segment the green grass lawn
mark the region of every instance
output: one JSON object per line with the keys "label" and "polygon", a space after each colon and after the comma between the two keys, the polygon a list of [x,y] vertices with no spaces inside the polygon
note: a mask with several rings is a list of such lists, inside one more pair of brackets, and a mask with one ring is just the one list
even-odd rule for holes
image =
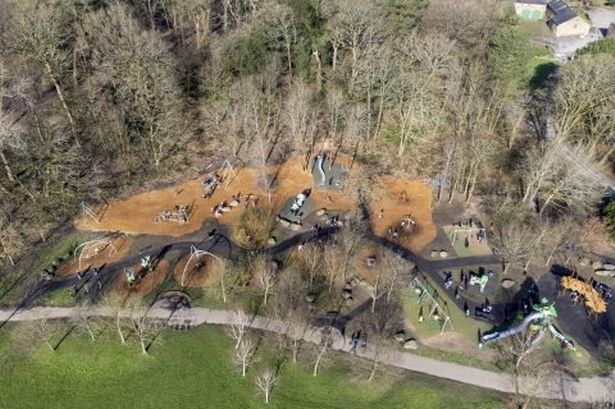
{"label": "green grass lawn", "polygon": [[112,335],[92,342],[81,335],[70,334],[55,353],[40,345],[28,354],[16,352],[21,348],[14,348],[14,328],[2,330],[0,337],[0,408],[201,408],[412,408],[492,408],[505,407],[501,395],[463,385],[416,375],[396,375],[380,373],[372,383],[365,381],[366,372],[357,370],[357,362],[346,355],[329,360],[319,376],[313,378],[308,367],[312,359],[306,352],[298,365],[287,363],[281,367],[279,382],[273,392],[271,405],[265,405],[257,392],[254,380],[255,372],[270,362],[271,350],[266,346],[259,362],[246,378],[241,378],[231,362],[229,340],[218,327],[205,327],[186,332],[164,332],[161,343],[155,344],[150,356],[143,356],[135,345],[121,345]]}

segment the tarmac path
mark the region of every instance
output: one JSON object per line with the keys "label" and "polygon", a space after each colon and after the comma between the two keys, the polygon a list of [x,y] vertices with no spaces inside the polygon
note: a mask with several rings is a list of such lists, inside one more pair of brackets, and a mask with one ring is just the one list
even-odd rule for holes
{"label": "tarmac path", "polygon": [[[506,393],[514,393],[516,388],[514,376],[504,373],[498,373],[419,356],[411,353],[392,349],[388,350],[374,348],[369,345],[354,352],[357,356],[367,359],[374,359],[375,355],[384,364],[411,371]],[[573,379],[563,374],[554,373],[547,381],[542,381],[539,389],[531,379],[519,378],[517,382],[520,392],[548,399],[566,400],[572,402],[615,402],[615,376]],[[154,307],[145,312],[149,318],[165,321],[170,325],[185,325],[196,326],[206,324],[227,326],[237,324],[241,319],[234,311],[196,308],[173,310]],[[73,307],[35,307],[18,311],[0,310],[0,320],[13,322],[20,321],[30,321],[40,319],[67,319],[77,314],[78,309]],[[348,339],[336,331],[323,331],[323,327],[306,326],[302,336],[303,341],[321,345],[326,339],[332,349],[347,353],[352,353]],[[244,323],[252,329],[283,334],[290,334],[290,327],[286,322],[262,316],[244,317]],[[85,312],[93,317],[107,317],[116,315],[116,310],[99,306]],[[134,314],[134,310],[123,309],[118,312],[123,316]]]}

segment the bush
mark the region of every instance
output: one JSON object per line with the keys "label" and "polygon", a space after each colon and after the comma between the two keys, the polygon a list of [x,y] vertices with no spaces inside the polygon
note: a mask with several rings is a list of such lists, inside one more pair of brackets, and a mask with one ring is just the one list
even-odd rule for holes
{"label": "bush", "polygon": [[579,55],[593,55],[605,53],[608,54],[615,55],[615,40],[614,36],[609,38],[605,38],[591,43],[579,50],[576,54]]}
{"label": "bush", "polygon": [[615,199],[613,199],[605,209],[605,222],[607,230],[607,234],[610,240],[615,241]]}
{"label": "bush", "polygon": [[243,215],[236,233],[236,240],[250,247],[257,248],[262,248],[266,247],[269,238],[274,228],[276,220],[274,214],[270,208],[261,208],[249,207]]}

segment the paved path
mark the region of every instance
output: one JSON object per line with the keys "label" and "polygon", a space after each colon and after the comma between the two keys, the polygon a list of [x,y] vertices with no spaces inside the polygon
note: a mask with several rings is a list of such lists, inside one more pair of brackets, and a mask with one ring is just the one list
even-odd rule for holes
{"label": "paved path", "polygon": [[[514,393],[514,383],[511,375],[483,370],[419,356],[411,353],[392,350],[383,351],[368,347],[357,352],[358,356],[369,359],[378,354],[382,363],[399,368],[506,393]],[[563,399],[573,402],[615,402],[615,376],[574,379],[558,375],[554,373],[550,384],[545,383],[538,392],[528,386],[533,383],[520,379],[520,391],[525,392],[530,391],[544,398],[553,399]],[[195,308],[173,312],[168,309],[152,308],[146,313],[153,319],[169,320],[169,323],[190,321],[192,325],[212,324],[219,325],[234,325],[240,320],[235,312],[226,310],[215,310],[203,308]],[[77,308],[38,307],[30,309],[24,309],[16,311],[0,310],[0,321],[26,321],[40,319],[58,319],[69,318],[75,314]],[[250,328],[288,335],[291,331],[285,322],[261,316],[255,316],[248,319]],[[308,326],[303,333],[302,339],[319,345],[323,339],[322,328]],[[332,349],[348,353],[350,349],[347,340],[337,331],[332,337]],[[90,309],[91,316],[113,316],[115,311],[104,307]],[[120,310],[121,315],[127,316],[131,314],[130,310]]]}

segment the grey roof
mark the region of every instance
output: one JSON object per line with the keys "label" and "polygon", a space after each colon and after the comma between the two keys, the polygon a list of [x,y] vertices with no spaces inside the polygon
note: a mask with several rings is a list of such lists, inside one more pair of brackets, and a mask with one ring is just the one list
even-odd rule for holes
{"label": "grey roof", "polygon": [[549,3],[548,3],[547,7],[552,14],[552,15],[548,22],[549,26],[555,26],[559,25],[576,17],[577,13],[563,0],[555,0]]}
{"label": "grey roof", "polygon": [[566,2],[562,0],[555,0],[548,3],[548,7],[552,13],[557,14],[560,12],[570,8]]}
{"label": "grey roof", "polygon": [[515,0],[516,3],[529,4],[543,5],[547,5],[547,3],[551,0]]}

